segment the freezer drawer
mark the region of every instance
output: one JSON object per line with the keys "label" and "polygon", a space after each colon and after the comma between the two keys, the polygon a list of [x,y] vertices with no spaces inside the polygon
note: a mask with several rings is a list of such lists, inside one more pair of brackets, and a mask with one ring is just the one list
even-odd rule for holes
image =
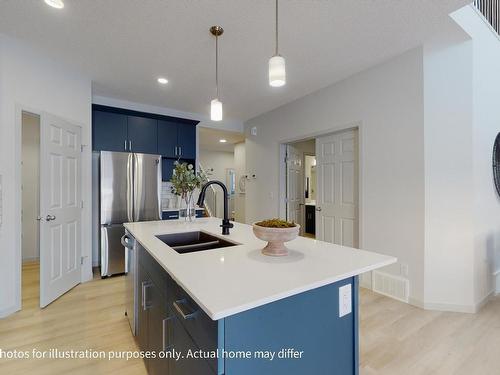
{"label": "freezer drawer", "polygon": [[123,225],[117,224],[118,225],[101,226],[101,275],[102,277],[125,273],[125,248],[121,243],[121,238],[125,233],[125,229]]}

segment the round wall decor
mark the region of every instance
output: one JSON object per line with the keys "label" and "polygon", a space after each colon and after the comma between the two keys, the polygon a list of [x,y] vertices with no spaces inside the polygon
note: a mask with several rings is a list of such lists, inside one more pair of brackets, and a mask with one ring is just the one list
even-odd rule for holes
{"label": "round wall decor", "polygon": [[500,196],[500,133],[498,133],[495,140],[493,150],[492,164],[493,168],[493,172],[494,180],[497,192]]}

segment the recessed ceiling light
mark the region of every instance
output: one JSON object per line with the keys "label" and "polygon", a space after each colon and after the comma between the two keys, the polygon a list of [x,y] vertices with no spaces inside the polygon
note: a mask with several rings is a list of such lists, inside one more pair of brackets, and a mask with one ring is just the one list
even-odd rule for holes
{"label": "recessed ceiling light", "polygon": [[167,79],[163,77],[160,77],[157,79],[158,83],[163,84],[163,85],[168,83],[168,79]]}
{"label": "recessed ceiling light", "polygon": [[57,9],[61,9],[64,8],[64,2],[61,0],[44,0],[46,4],[52,7]]}
{"label": "recessed ceiling light", "polygon": [[219,142],[221,143],[225,143],[228,141],[225,139],[220,139]]}

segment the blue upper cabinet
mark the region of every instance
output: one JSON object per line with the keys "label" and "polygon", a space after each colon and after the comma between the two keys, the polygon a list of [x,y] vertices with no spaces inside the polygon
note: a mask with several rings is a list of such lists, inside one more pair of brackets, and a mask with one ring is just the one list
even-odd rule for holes
{"label": "blue upper cabinet", "polygon": [[182,124],[182,123],[178,125],[178,156],[184,159],[196,159],[196,126],[188,124]]}
{"label": "blue upper cabinet", "polygon": [[162,120],[158,120],[158,153],[164,157],[171,158],[177,158],[178,134],[178,124],[177,122]]}
{"label": "blue upper cabinet", "polygon": [[127,142],[128,138],[127,131],[127,115],[93,110],[93,150],[120,151],[128,151],[128,147]]}
{"label": "blue upper cabinet", "polygon": [[196,159],[196,126],[191,122],[182,121],[158,120],[158,153],[165,157],[171,158]]}
{"label": "blue upper cabinet", "polygon": [[93,105],[93,151],[111,151],[132,152],[152,154],[160,154],[162,158],[162,180],[167,181],[171,179],[174,160],[181,159],[191,161],[196,160],[196,127],[198,121],[140,112],[98,105]]}
{"label": "blue upper cabinet", "polygon": [[157,154],[158,152],[157,144],[158,134],[158,120],[139,116],[128,116],[128,147],[129,151],[133,152],[151,154]]}

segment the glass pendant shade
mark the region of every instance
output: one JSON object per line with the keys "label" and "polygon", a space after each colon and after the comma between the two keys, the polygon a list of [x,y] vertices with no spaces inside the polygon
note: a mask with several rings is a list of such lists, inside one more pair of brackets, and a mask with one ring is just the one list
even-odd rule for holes
{"label": "glass pendant shade", "polygon": [[285,59],[279,55],[275,55],[269,59],[269,85],[273,87],[278,87],[286,85],[286,78]]}
{"label": "glass pendant shade", "polygon": [[211,101],[211,120],[214,121],[221,121],[223,116],[222,102],[221,102],[216,98]]}

